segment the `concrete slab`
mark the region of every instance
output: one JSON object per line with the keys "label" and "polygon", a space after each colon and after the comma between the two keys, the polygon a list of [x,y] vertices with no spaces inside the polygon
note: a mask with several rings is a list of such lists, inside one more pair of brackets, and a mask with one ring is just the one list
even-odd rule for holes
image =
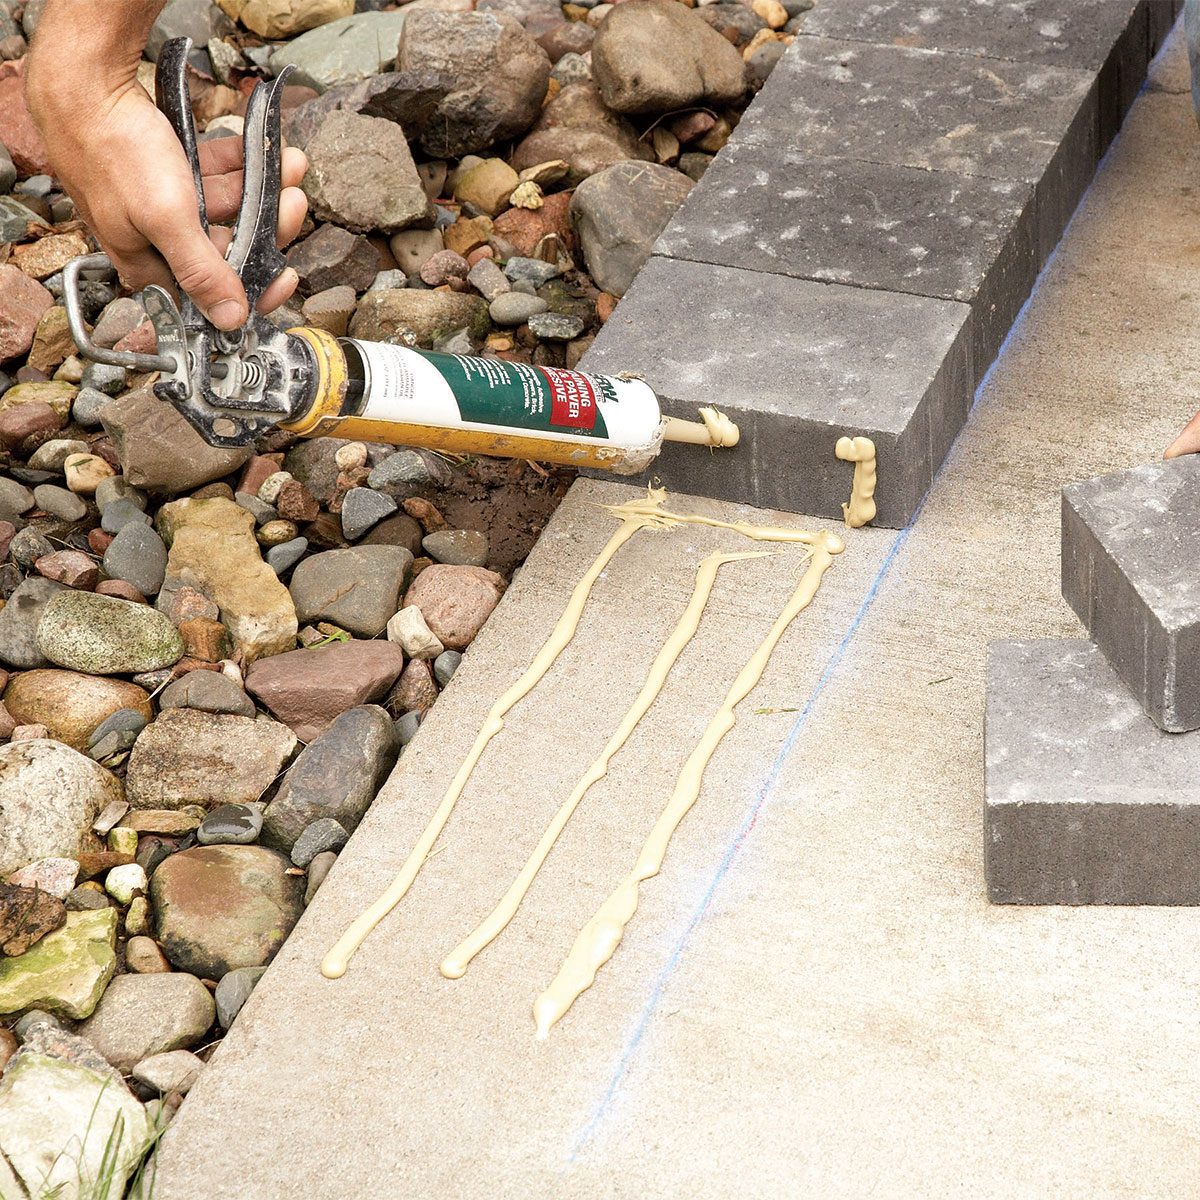
{"label": "concrete slab", "polygon": [[958,303],[654,257],[643,270],[582,361],[586,370],[640,372],[661,397],[668,414],[694,417],[697,403],[716,405],[740,424],[739,446],[712,455],[681,445],[668,445],[647,474],[675,490],[836,517],[848,495],[846,465],[834,457],[833,446],[842,434],[865,434],[875,440],[878,462],[877,525],[899,527],[908,521],[929,486],[933,472],[965,418],[972,385],[967,306]]}
{"label": "concrete slab", "polygon": [[815,280],[956,300],[972,306],[973,361],[978,375],[989,365],[1033,286],[1038,268],[1032,186],[1026,183],[852,160],[816,158],[789,144],[776,129],[760,126],[744,131],[715,161],[654,246],[657,255]]}
{"label": "concrete slab", "polygon": [[391,1200],[396,1195],[650,1199],[678,1196],[951,1198],[1192,1196],[1200,1187],[1200,910],[991,906],[983,886],[981,798],[985,646],[992,639],[1074,636],[1079,626],[1057,590],[1061,484],[1153,458],[1194,411],[1200,344],[1178,331],[1200,323],[1200,289],[1178,286],[1196,226],[1191,206],[1198,138],[1187,95],[1144,95],[991,377],[917,524],[906,534],[857,534],[730,738],[616,957],[548,1041],[537,1044],[523,1015],[575,931],[625,866],[714,695],[792,577],[787,555],[722,586],[728,648],[699,644],[658,716],[549,862],[532,907],[459,984],[440,980],[433,965],[526,851],[531,829],[606,736],[677,605],[685,543],[664,541],[668,561],[615,561],[584,635],[528,710],[518,710],[408,901],[337,986],[321,982],[315,968],[331,934],[392,874],[496,691],[521,668],[596,545],[602,526],[558,524],[434,711],[383,805],[373,809],[165,1137],[156,1199]]}
{"label": "concrete slab", "polygon": [[902,47],[807,36],[795,39],[742,122],[747,129],[771,128],[812,154],[1027,182],[1035,186],[1040,262],[1050,253],[1093,172],[1098,156],[1098,93],[1094,71],[1043,66]]}
{"label": "concrete slab", "polygon": [[1046,905],[1200,905],[1200,735],[1170,735],[1150,721],[1096,646],[1085,639],[994,643],[989,656],[986,717],[985,854],[989,898],[995,903]]}
{"label": "concrete slab", "polygon": [[1064,487],[1062,510],[1062,583],[1064,596],[1125,685],[1159,727],[1174,733],[1200,728],[1200,578],[1200,458],[1189,458],[1158,462]]}

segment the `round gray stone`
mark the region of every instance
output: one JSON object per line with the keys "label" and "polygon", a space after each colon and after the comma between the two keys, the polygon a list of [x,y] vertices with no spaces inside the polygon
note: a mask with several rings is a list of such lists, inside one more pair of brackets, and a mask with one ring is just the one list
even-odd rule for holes
{"label": "round gray stone", "polygon": [[546,311],[548,307],[547,302],[539,297],[526,295],[520,291],[515,290],[496,296],[489,306],[489,313],[493,322],[498,325],[511,327],[525,323],[532,317]]}
{"label": "round gray stone", "polygon": [[146,597],[154,596],[163,586],[167,565],[167,549],[158,534],[146,524],[132,520],[122,527],[104,554],[103,567],[109,578],[123,580],[131,584]]}
{"label": "round gray stone", "polygon": [[306,866],[320,853],[340,850],[348,840],[349,834],[339,822],[332,818],[321,818],[306,827],[297,839],[291,851],[292,862],[297,866]]}
{"label": "round gray stone", "polygon": [[461,663],[463,656],[461,652],[451,650],[447,650],[434,659],[433,667],[435,678],[440,687],[444,687],[448,684]]}
{"label": "round gray stone", "polygon": [[262,812],[257,806],[243,804],[222,804],[207,815],[196,830],[197,841],[202,845],[232,844],[239,845],[249,844],[257,840],[262,828]]}

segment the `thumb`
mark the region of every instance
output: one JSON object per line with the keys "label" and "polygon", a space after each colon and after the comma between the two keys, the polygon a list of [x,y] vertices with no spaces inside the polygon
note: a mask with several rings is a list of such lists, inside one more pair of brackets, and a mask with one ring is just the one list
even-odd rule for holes
{"label": "thumb", "polygon": [[159,214],[146,223],[145,233],[169,265],[179,286],[193,301],[213,325],[220,329],[231,330],[245,323],[249,314],[245,290],[240,280],[202,228],[195,213],[173,209]]}

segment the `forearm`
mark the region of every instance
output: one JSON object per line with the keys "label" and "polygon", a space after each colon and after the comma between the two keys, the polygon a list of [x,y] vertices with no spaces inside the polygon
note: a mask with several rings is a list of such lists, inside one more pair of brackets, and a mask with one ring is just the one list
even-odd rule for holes
{"label": "forearm", "polygon": [[[47,0],[27,59],[26,90],[32,113],[44,130],[61,119],[98,108],[136,82],[137,70],[151,28],[166,0]],[[68,72],[61,69],[65,59],[72,65]]]}

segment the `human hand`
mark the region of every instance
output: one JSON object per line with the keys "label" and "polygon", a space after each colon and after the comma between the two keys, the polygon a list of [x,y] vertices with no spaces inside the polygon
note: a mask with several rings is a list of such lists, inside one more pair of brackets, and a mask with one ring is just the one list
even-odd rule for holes
{"label": "human hand", "polygon": [[[123,279],[133,289],[155,283],[171,288],[177,283],[216,327],[230,330],[244,324],[249,314],[244,287],[223,256],[232,232],[220,224],[236,217],[242,190],[242,139],[227,137],[200,143],[199,152],[210,230],[207,236],[200,224],[193,178],[187,159],[170,123],[139,84],[129,81],[106,95],[39,91],[31,79],[28,91],[31,109],[41,129],[55,173]],[[277,236],[281,248],[297,236],[307,210],[307,199],[298,186],[308,165],[303,152],[287,147],[282,154],[282,185]],[[297,273],[288,268],[268,287],[257,307],[267,313],[287,300],[298,285]]]}
{"label": "human hand", "polygon": [[1188,454],[1200,452],[1200,413],[1196,414],[1188,423],[1177,437],[1164,452],[1164,458],[1169,459]]}

